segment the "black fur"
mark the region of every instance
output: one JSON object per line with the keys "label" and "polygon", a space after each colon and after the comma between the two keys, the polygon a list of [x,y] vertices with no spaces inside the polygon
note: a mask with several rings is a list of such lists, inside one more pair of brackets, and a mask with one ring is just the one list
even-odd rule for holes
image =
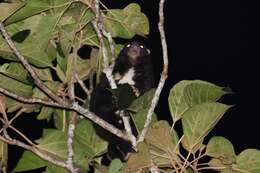
{"label": "black fur", "polygon": [[[136,42],[132,42],[125,45],[121,52],[116,60],[113,72],[114,77],[116,74],[122,77],[126,74],[129,69],[134,68],[135,74],[133,80],[135,83],[134,88],[136,88],[141,96],[142,94],[154,87],[154,78],[152,65],[149,51],[146,46],[140,43]],[[90,110],[103,119],[109,123],[122,130],[124,130],[124,126],[121,118],[115,113],[118,109],[117,105],[116,100],[108,89],[109,88],[109,84],[105,74],[101,74],[100,82],[95,89],[92,94],[90,104]],[[132,152],[131,144],[112,134],[98,125],[94,124],[97,134],[104,139],[109,142],[108,150],[108,154],[110,159],[116,158],[120,158],[121,160],[125,160],[127,153]],[[115,81],[118,82],[119,78]],[[134,127],[133,123],[131,127]]]}
{"label": "black fur", "polygon": [[[114,69],[113,70],[113,74],[115,74],[118,72],[122,77],[130,68],[134,68],[135,74],[134,78],[135,84],[135,88],[137,88],[141,95],[147,91],[154,87],[154,77],[152,64],[149,50],[147,49],[145,45],[138,42],[132,42],[127,44],[126,44],[119,54],[119,55],[115,63]],[[129,52],[134,52],[137,51],[138,56],[134,59],[129,56]],[[127,45],[131,45],[128,48]],[[143,48],[139,47],[142,46]]]}

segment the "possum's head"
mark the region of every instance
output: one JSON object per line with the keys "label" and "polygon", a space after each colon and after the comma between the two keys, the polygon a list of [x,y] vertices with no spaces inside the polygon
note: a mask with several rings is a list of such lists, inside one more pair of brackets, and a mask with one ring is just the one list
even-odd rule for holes
{"label": "possum's head", "polygon": [[143,61],[140,59],[145,58],[150,55],[150,50],[146,48],[147,47],[143,44],[138,42],[131,42],[129,43],[128,43],[124,46],[123,51],[123,52],[128,58],[131,63],[134,64],[138,63],[139,61]]}

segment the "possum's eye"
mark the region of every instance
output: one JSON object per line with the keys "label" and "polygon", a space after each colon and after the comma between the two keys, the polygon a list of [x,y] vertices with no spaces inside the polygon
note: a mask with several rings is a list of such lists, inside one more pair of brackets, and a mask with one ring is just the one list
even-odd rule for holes
{"label": "possum's eye", "polygon": [[141,46],[139,47],[143,49],[145,47],[143,45],[139,45]]}
{"label": "possum's eye", "polygon": [[128,49],[131,45],[132,44],[127,44],[126,46]]}

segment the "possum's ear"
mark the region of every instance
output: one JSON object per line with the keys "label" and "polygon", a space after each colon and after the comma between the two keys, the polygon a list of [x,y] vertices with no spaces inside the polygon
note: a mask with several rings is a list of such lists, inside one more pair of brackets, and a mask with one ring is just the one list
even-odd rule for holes
{"label": "possum's ear", "polygon": [[148,48],[147,50],[147,51],[150,56],[151,52]]}

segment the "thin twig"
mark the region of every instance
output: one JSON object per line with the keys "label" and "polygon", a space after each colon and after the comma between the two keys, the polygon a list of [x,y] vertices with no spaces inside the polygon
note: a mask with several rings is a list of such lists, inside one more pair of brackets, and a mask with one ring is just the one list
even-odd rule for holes
{"label": "thin twig", "polygon": [[10,48],[17,57],[21,62],[22,64],[27,70],[30,74],[31,76],[34,80],[34,82],[38,88],[39,88],[51,98],[61,104],[65,104],[65,100],[64,100],[52,92],[40,79],[37,74],[33,69],[32,67],[25,58],[19,51],[16,47],[14,43],[11,39],[11,38],[7,32],[2,22],[0,22],[0,30],[3,36]]}
{"label": "thin twig", "polygon": [[153,97],[151,105],[148,111],[147,116],[144,127],[139,137],[138,142],[142,142],[144,139],[147,132],[152,119],[152,115],[157,104],[162,90],[168,75],[168,56],[167,45],[165,36],[164,25],[164,14],[163,9],[165,1],[166,0],[160,0],[159,7],[159,20],[158,27],[160,34],[161,38],[161,42],[163,55],[163,70],[161,76],[160,81]]}
{"label": "thin twig", "polygon": [[120,115],[122,118],[124,125],[127,135],[130,140],[134,150],[137,151],[136,143],[137,141],[136,142],[136,137],[133,135],[130,123],[130,117],[125,115],[125,113],[122,109],[122,111],[120,111]]}
{"label": "thin twig", "polygon": [[[182,166],[180,162],[182,162],[178,160],[178,155],[177,157],[176,153],[173,153],[169,151],[166,153],[169,155],[171,163],[172,163],[172,165],[174,168],[176,172],[177,173],[179,173],[179,168],[180,170]],[[178,167],[174,164],[176,163],[178,166]]]}
{"label": "thin twig", "polygon": [[153,173],[159,173],[158,167],[154,165],[150,167],[150,172]]}
{"label": "thin twig", "polygon": [[11,125],[9,125],[9,129],[10,128],[18,134],[31,145],[33,145],[31,146],[37,145],[35,144],[21,132],[17,129]]}
{"label": "thin twig", "polygon": [[4,122],[3,123],[7,126],[9,126],[9,121],[5,110],[5,106],[3,102],[0,102],[0,113],[2,113],[4,120]]}
{"label": "thin twig", "polygon": [[186,167],[186,163],[187,164],[191,165],[188,160],[190,156],[192,153],[192,149],[189,149],[191,150],[187,153],[189,154],[187,155],[185,160],[182,166],[181,171],[182,173]]}
{"label": "thin twig", "polygon": [[78,74],[75,74],[75,78],[76,80],[79,84],[83,90],[86,94],[89,101],[91,98],[91,92],[85,85],[83,81],[79,78]]}
{"label": "thin twig", "polygon": [[70,171],[71,169],[73,173],[77,173],[79,169],[75,168],[74,163],[74,151],[73,147],[74,135],[74,131],[76,127],[77,115],[77,113],[75,112],[73,112],[72,115],[69,125],[68,130],[68,136],[67,143],[68,151],[67,164],[69,168],[70,166]]}
{"label": "thin twig", "polygon": [[115,49],[112,37],[111,32],[106,32],[103,28],[102,32],[105,37],[107,37],[109,44],[111,52],[111,61],[114,62],[115,62],[115,57],[116,59],[115,54]]}
{"label": "thin twig", "polygon": [[195,171],[209,170],[222,170],[226,168],[227,167],[202,167],[204,168],[199,168]]}

